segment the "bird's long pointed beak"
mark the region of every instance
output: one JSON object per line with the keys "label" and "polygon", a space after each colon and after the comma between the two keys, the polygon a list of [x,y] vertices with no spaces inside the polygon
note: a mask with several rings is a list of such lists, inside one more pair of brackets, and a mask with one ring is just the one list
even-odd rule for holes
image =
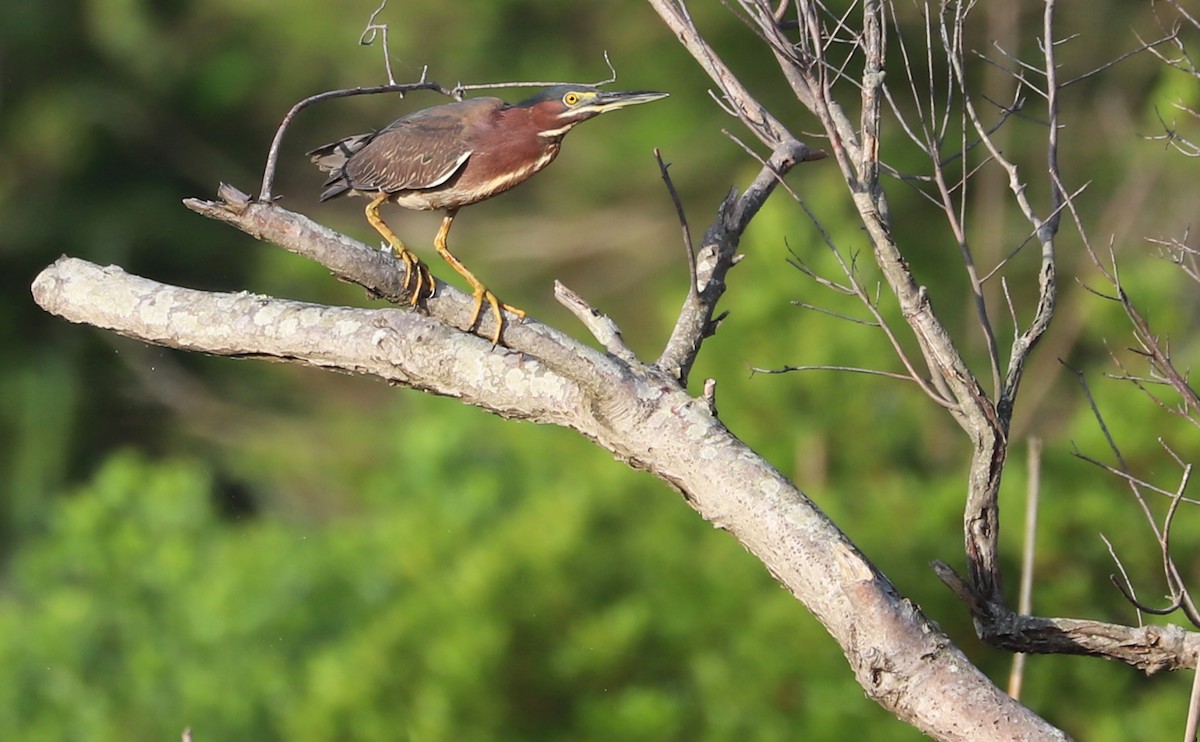
{"label": "bird's long pointed beak", "polygon": [[630,106],[649,102],[667,97],[669,94],[665,92],[649,91],[599,91],[594,99],[590,102],[589,107],[594,109],[598,112],[606,112]]}

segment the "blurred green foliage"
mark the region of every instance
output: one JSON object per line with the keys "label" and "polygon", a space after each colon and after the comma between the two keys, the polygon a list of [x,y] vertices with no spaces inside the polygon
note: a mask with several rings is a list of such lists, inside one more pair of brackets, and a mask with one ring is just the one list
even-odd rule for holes
{"label": "blurred green foliage", "polygon": [[[29,280],[61,252],[198,288],[255,291],[326,303],[370,305],[359,290],[332,280],[324,269],[191,214],[178,200],[212,193],[219,180],[256,192],[267,145],[285,110],[313,92],[383,81],[381,49],[356,44],[374,3],[94,0],[49,3],[15,0],[0,5],[0,340],[8,350],[0,375],[0,738],[25,740],[169,738],[190,724],[200,739],[832,739],[919,739],[863,697],[838,650],[807,613],[728,537],[709,528],[663,485],[621,466],[569,432],[494,419],[451,401],[312,370],[200,357],[137,345],[42,314],[29,300]],[[660,146],[698,234],[731,184],[745,184],[757,166],[719,132],[732,125],[710,101],[706,80],[646,6],[632,0],[592,3],[474,0],[449,5],[396,4],[385,12],[397,78],[460,81],[603,79],[608,51],[624,88],[669,89],[671,99],[581,127],[553,168],[519,190],[466,212],[454,227],[463,258],[503,296],[569,331],[574,322],[548,298],[558,277],[616,318],[637,351],[655,353],[683,296],[685,275],[675,216],[649,152]],[[792,253],[823,275],[836,275],[817,228],[780,192],[751,226],[724,305],[732,314],[704,350],[693,378],[717,378],[722,416],[733,430],[795,478],[892,579],[1000,682],[1010,658],[978,644],[962,609],[928,570],[931,558],[961,563],[960,519],[967,447],[950,418],[906,384],[838,372],[752,376],[747,368],[822,364],[897,369],[879,331],[792,306],[794,300],[861,317],[856,304],[821,289],[784,263]],[[1169,489],[1180,473],[1155,439],[1194,459],[1198,434],[1112,379],[1110,351],[1132,364],[1124,315],[1077,284],[1099,285],[1077,235],[1061,237],[1060,311],[1023,387],[1004,497],[1006,560],[1018,562],[1026,437],[1046,439],[1036,612],[1130,622],[1136,619],[1108,582],[1107,535],[1148,601],[1158,593],[1156,551],[1128,491],[1070,453],[1112,458],[1075,378],[1058,360],[1084,371],[1129,463]],[[1197,359],[1197,297],[1142,239],[1178,237],[1196,217],[1195,166],[1148,140],[1175,100],[1195,106],[1196,84],[1143,55],[1070,87],[1064,97],[1064,171],[1074,187],[1091,182],[1077,203],[1094,245],[1115,244],[1126,284],[1182,363]],[[1187,678],[1142,679],[1129,669],[1074,657],[1033,657],[1028,665],[1024,699],[1051,720],[1087,740],[1163,739],[1184,720]],[[316,204],[321,177],[302,157],[306,148],[373,127],[436,99],[375,97],[331,102],[302,114],[285,143],[276,189],[287,206],[370,241],[359,203]],[[917,274],[979,370],[984,360],[952,236],[912,187],[890,184],[894,216]],[[1071,78],[1094,69],[1154,30],[1145,6],[1112,2],[1062,5],[1060,61]],[[798,131],[812,130],[752,37],[719,3],[695,3],[693,13],[731,64]],[[803,166],[788,181],[872,283],[877,280],[832,163]],[[995,173],[983,173],[967,209],[979,264],[995,265],[1028,233]],[[1040,206],[1043,131],[1031,114],[1004,134]],[[1035,54],[1034,37],[1006,40],[1001,16],[980,15],[972,49],[1000,37],[1014,53]],[[1199,523],[1188,511],[1176,522],[1177,557],[1195,580]],[[388,218],[411,245],[431,239],[437,217],[394,210]],[[1027,319],[1033,254],[1013,259],[1009,285],[1019,316]],[[899,134],[885,143],[885,160],[905,171],[922,162]],[[1016,29],[1033,34],[1041,8],[1031,1],[1008,13]],[[981,63],[969,74],[1006,101],[1003,76]],[[988,294],[997,318],[1006,314],[997,281]]]}

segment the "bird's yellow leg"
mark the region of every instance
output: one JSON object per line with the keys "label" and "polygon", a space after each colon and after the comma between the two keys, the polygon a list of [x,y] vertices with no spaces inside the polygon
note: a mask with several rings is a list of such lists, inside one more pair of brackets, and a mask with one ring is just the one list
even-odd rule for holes
{"label": "bird's yellow leg", "polygon": [[415,306],[423,298],[432,295],[435,287],[435,282],[428,268],[415,254],[410,251],[383,220],[379,213],[379,208],[388,198],[388,194],[381,193],[369,203],[365,210],[367,220],[388,242],[397,258],[405,264],[406,270],[403,288],[406,292],[416,280],[409,299],[410,305]]}
{"label": "bird's yellow leg", "polygon": [[491,341],[498,346],[503,326],[502,308],[522,318],[526,316],[525,311],[503,303],[480,281],[469,271],[461,261],[450,252],[447,246],[447,237],[456,212],[451,209],[444,218],[434,242],[436,251],[472,286],[475,302],[474,309],[469,327],[473,329],[480,320],[483,302],[486,300],[490,305],[496,321],[496,329]]}

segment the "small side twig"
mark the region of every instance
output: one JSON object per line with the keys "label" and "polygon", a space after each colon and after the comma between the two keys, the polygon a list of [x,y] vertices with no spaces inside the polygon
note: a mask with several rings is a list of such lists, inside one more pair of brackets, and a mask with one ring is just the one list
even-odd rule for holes
{"label": "small side twig", "polygon": [[717,383],[715,379],[710,378],[705,380],[703,391],[703,398],[710,412],[714,417],[718,417],[718,412],[716,398],[716,391]]}
{"label": "small side twig", "polygon": [[381,38],[385,68],[389,85],[396,85],[390,61],[390,55],[388,37],[389,24],[377,24],[375,21],[377,17],[386,7],[388,0],[382,0],[381,4],[369,17],[366,28],[360,36],[359,44],[365,46],[372,45],[377,37]]}
{"label": "small side twig", "polygon": [[833,371],[854,373],[884,377],[902,381],[915,382],[916,380],[910,375],[876,369],[858,367],[827,365],[817,365],[797,366],[787,365],[777,369],[771,369],[756,367],[751,367],[752,374],[780,374],[804,371]]}
{"label": "small side twig", "polygon": [[583,298],[556,279],[554,286],[554,294],[557,301],[575,315],[610,354],[629,364],[641,364],[636,355],[625,343],[621,331],[614,321],[591,306]]}
{"label": "small side twig", "polygon": [[669,163],[664,163],[659,149],[655,148],[653,153],[660,170],[661,175],[675,208],[681,229],[689,273],[689,300],[694,300],[695,294],[699,291],[695,252],[691,235],[685,212],[678,193],[672,182],[669,172]]}
{"label": "small side twig", "polygon": [[1144,621],[1140,607],[1141,603],[1137,602],[1133,584],[1123,563],[1117,554],[1111,542],[1102,532],[1099,537],[1104,542],[1111,557],[1121,575],[1121,581],[1117,579],[1116,575],[1110,575],[1110,580],[1114,585],[1128,600],[1131,595],[1134,599],[1129,602],[1135,607],[1138,628],[1144,627]]}

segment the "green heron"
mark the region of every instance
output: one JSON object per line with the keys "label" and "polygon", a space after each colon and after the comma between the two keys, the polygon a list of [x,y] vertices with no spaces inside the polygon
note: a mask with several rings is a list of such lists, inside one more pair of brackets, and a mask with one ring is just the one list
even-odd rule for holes
{"label": "green heron", "polygon": [[592,87],[564,85],[549,88],[519,103],[509,104],[495,97],[482,97],[436,106],[406,115],[377,132],[349,137],[313,150],[308,155],[319,168],[330,173],[321,202],[347,193],[371,197],[365,212],[368,222],[384,237],[407,268],[405,291],[415,282],[410,300],[413,305],[432,293],[435,283],[427,267],[403,244],[378,214],[381,206],[388,201],[409,209],[446,211],[434,243],[437,252],[472,286],[475,302],[470,329],[478,324],[485,299],[497,319],[493,343],[498,345],[503,324],[501,307],[523,318],[524,312],[501,302],[447,249],[447,236],[456,213],[462,207],[491,198],[519,184],[550,164],[559,152],[563,137],[576,125],[602,113],[667,97],[667,93],[647,91],[607,92]]}

